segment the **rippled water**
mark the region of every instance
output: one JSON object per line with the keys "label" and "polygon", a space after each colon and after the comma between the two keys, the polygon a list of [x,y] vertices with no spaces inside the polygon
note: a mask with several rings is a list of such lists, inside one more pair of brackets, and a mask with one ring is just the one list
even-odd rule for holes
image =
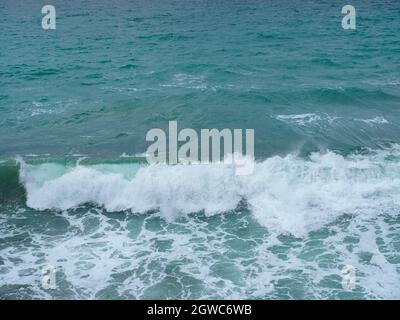
{"label": "rippled water", "polygon": [[[174,298],[333,299],[400,298],[400,77],[400,3],[393,1],[352,1],[357,11],[357,31],[342,30],[340,1],[98,1],[51,1],[57,10],[57,30],[44,31],[41,27],[40,1],[2,1],[0,5],[1,48],[0,53],[0,299],[40,298],[170,299]],[[179,128],[254,128],[256,167],[250,176],[236,176],[230,167],[216,164],[208,165],[147,166],[140,155],[147,150],[146,132],[154,127],[167,128],[169,120],[177,120]],[[54,290],[41,288],[43,265],[55,267],[57,286]],[[350,291],[343,285],[346,265],[355,269],[355,287]]]}

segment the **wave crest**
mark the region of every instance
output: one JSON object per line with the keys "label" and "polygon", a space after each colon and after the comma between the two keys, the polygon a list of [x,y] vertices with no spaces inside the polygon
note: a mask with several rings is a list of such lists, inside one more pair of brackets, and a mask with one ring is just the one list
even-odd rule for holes
{"label": "wave crest", "polygon": [[333,152],[321,153],[313,153],[307,160],[291,155],[284,157],[272,157],[256,164],[253,174],[248,176],[236,176],[233,168],[220,164],[198,165],[156,165],[146,166],[137,164],[99,165],[79,165],[72,167],[51,163],[31,165],[21,162],[20,179],[27,191],[27,205],[38,210],[54,209],[65,210],[89,203],[104,207],[108,211],[122,211],[127,210],[144,213],[153,210],[159,210],[161,215],[168,220],[195,212],[204,211],[206,215],[210,215],[235,210],[241,201],[245,200],[255,218],[263,225],[276,232],[288,232],[301,235],[332,221],[342,214],[359,214],[369,216],[381,213],[390,214],[398,214],[400,210],[400,148],[396,147],[385,151],[371,151],[365,155],[352,155],[345,157]]}

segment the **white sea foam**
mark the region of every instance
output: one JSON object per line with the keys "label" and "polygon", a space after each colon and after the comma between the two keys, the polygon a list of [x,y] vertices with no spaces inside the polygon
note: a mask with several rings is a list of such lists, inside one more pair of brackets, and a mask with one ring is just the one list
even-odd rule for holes
{"label": "white sea foam", "polygon": [[294,123],[301,126],[306,126],[310,124],[317,123],[322,121],[326,121],[330,123],[331,123],[339,118],[338,117],[332,116],[325,114],[306,113],[304,114],[280,115],[276,115],[276,119],[287,123]]}
{"label": "white sea foam", "polygon": [[210,89],[214,91],[216,90],[214,89],[216,88],[208,86],[205,82],[203,76],[192,75],[188,74],[179,73],[174,75],[172,81],[169,83],[159,85],[162,87],[169,87],[186,88],[191,89],[202,90],[202,91]]}
{"label": "white sea foam", "polygon": [[63,112],[65,111],[67,107],[72,107],[70,106],[76,105],[76,101],[72,99],[69,99],[65,101],[57,101],[50,104],[51,103],[45,102],[40,102],[36,101],[32,102],[33,107],[31,110],[31,117],[46,115],[58,114]]}
{"label": "white sea foam", "polygon": [[118,157],[123,158],[144,158],[148,155],[145,153],[140,153],[132,154],[128,154],[124,152]]}
{"label": "white sea foam", "polygon": [[[27,191],[27,205],[38,210],[53,209],[66,210],[87,203],[93,203],[111,212],[127,210],[143,213],[152,210],[159,210],[161,215],[170,221],[179,216],[204,210],[206,215],[221,213],[235,209],[241,200],[246,200],[255,218],[263,225],[277,232],[289,232],[300,235],[332,221],[344,213],[374,216],[380,213],[398,213],[400,209],[400,162],[392,159],[399,156],[399,147],[388,151],[372,152],[368,155],[357,155],[345,157],[332,152],[312,154],[308,160],[289,155],[285,157],[273,157],[256,164],[253,175],[247,176],[236,176],[233,168],[221,164],[199,165],[150,165],[126,164],[66,167],[56,164],[28,165],[22,162],[20,177]],[[386,160],[386,156],[391,156],[391,160]]]}
{"label": "white sea foam", "polygon": [[400,84],[400,80],[398,79],[388,79],[384,80],[367,80],[362,82],[367,83],[371,85],[383,87],[390,86],[399,86]]}
{"label": "white sea foam", "polygon": [[389,122],[388,120],[381,116],[378,116],[373,118],[367,119],[355,119],[355,120],[363,122],[369,124],[389,124]]}
{"label": "white sea foam", "polygon": [[[54,214],[34,213],[29,209],[18,210],[0,215],[0,234],[5,243],[12,244],[1,248],[0,283],[4,297],[17,297],[93,299],[97,298],[166,299],[252,299],[275,298],[316,299],[377,298],[398,299],[400,295],[400,276],[398,271],[400,158],[400,146],[385,150],[371,150],[366,154],[343,157],[332,152],[312,154],[308,160],[291,156],[270,158],[257,164],[253,176],[235,176],[232,169],[223,165],[149,166],[134,164],[103,164],[69,167],[54,163],[30,165],[21,161],[20,179],[26,187],[28,206],[39,209],[60,209],[79,208]],[[40,268],[45,265],[53,265],[57,271],[57,290],[42,290]],[[356,269],[356,290],[347,293],[341,286],[341,270],[347,264]],[[121,210],[145,211],[151,209],[160,209],[160,214],[108,214],[96,207],[77,207],[86,202],[91,202],[112,211]],[[246,199],[253,215],[241,210],[224,213],[235,208],[241,199]],[[209,217],[199,214],[175,218],[202,209]]]}

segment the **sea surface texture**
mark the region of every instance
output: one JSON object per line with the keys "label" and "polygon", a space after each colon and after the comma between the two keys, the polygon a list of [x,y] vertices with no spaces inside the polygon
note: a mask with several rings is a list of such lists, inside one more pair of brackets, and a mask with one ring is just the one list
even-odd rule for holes
{"label": "sea surface texture", "polygon": [[[102,1],[46,1],[56,7],[56,30],[43,30],[41,25],[43,1],[1,0],[0,13],[0,299],[400,299],[400,0],[349,1],[356,9],[356,30],[342,29],[342,1],[180,0]],[[253,174],[238,177],[232,167],[222,164],[148,165],[143,156],[149,144],[144,137],[151,128],[168,128],[168,121],[177,121],[179,129],[255,129],[255,165]],[[43,270],[55,270],[55,288],[42,287]]]}

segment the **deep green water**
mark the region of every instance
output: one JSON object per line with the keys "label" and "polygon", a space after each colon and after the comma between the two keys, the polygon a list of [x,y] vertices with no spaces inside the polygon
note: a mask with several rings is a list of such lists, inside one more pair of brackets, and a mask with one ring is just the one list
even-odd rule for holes
{"label": "deep green water", "polygon": [[[57,9],[57,30],[41,29],[41,1],[1,1],[0,8],[0,299],[42,298],[170,299],[174,298],[335,299],[400,298],[400,1],[351,1],[357,12],[357,30],[342,30],[342,1],[85,1],[50,1]],[[237,177],[226,165],[147,166],[139,155],[147,151],[146,132],[153,128],[166,128],[170,120],[177,120],[179,128],[255,129],[256,168],[251,176]],[[49,290],[41,288],[42,267],[50,264],[56,269],[57,289]],[[353,290],[342,288],[344,266],[354,266],[357,284]]]}

